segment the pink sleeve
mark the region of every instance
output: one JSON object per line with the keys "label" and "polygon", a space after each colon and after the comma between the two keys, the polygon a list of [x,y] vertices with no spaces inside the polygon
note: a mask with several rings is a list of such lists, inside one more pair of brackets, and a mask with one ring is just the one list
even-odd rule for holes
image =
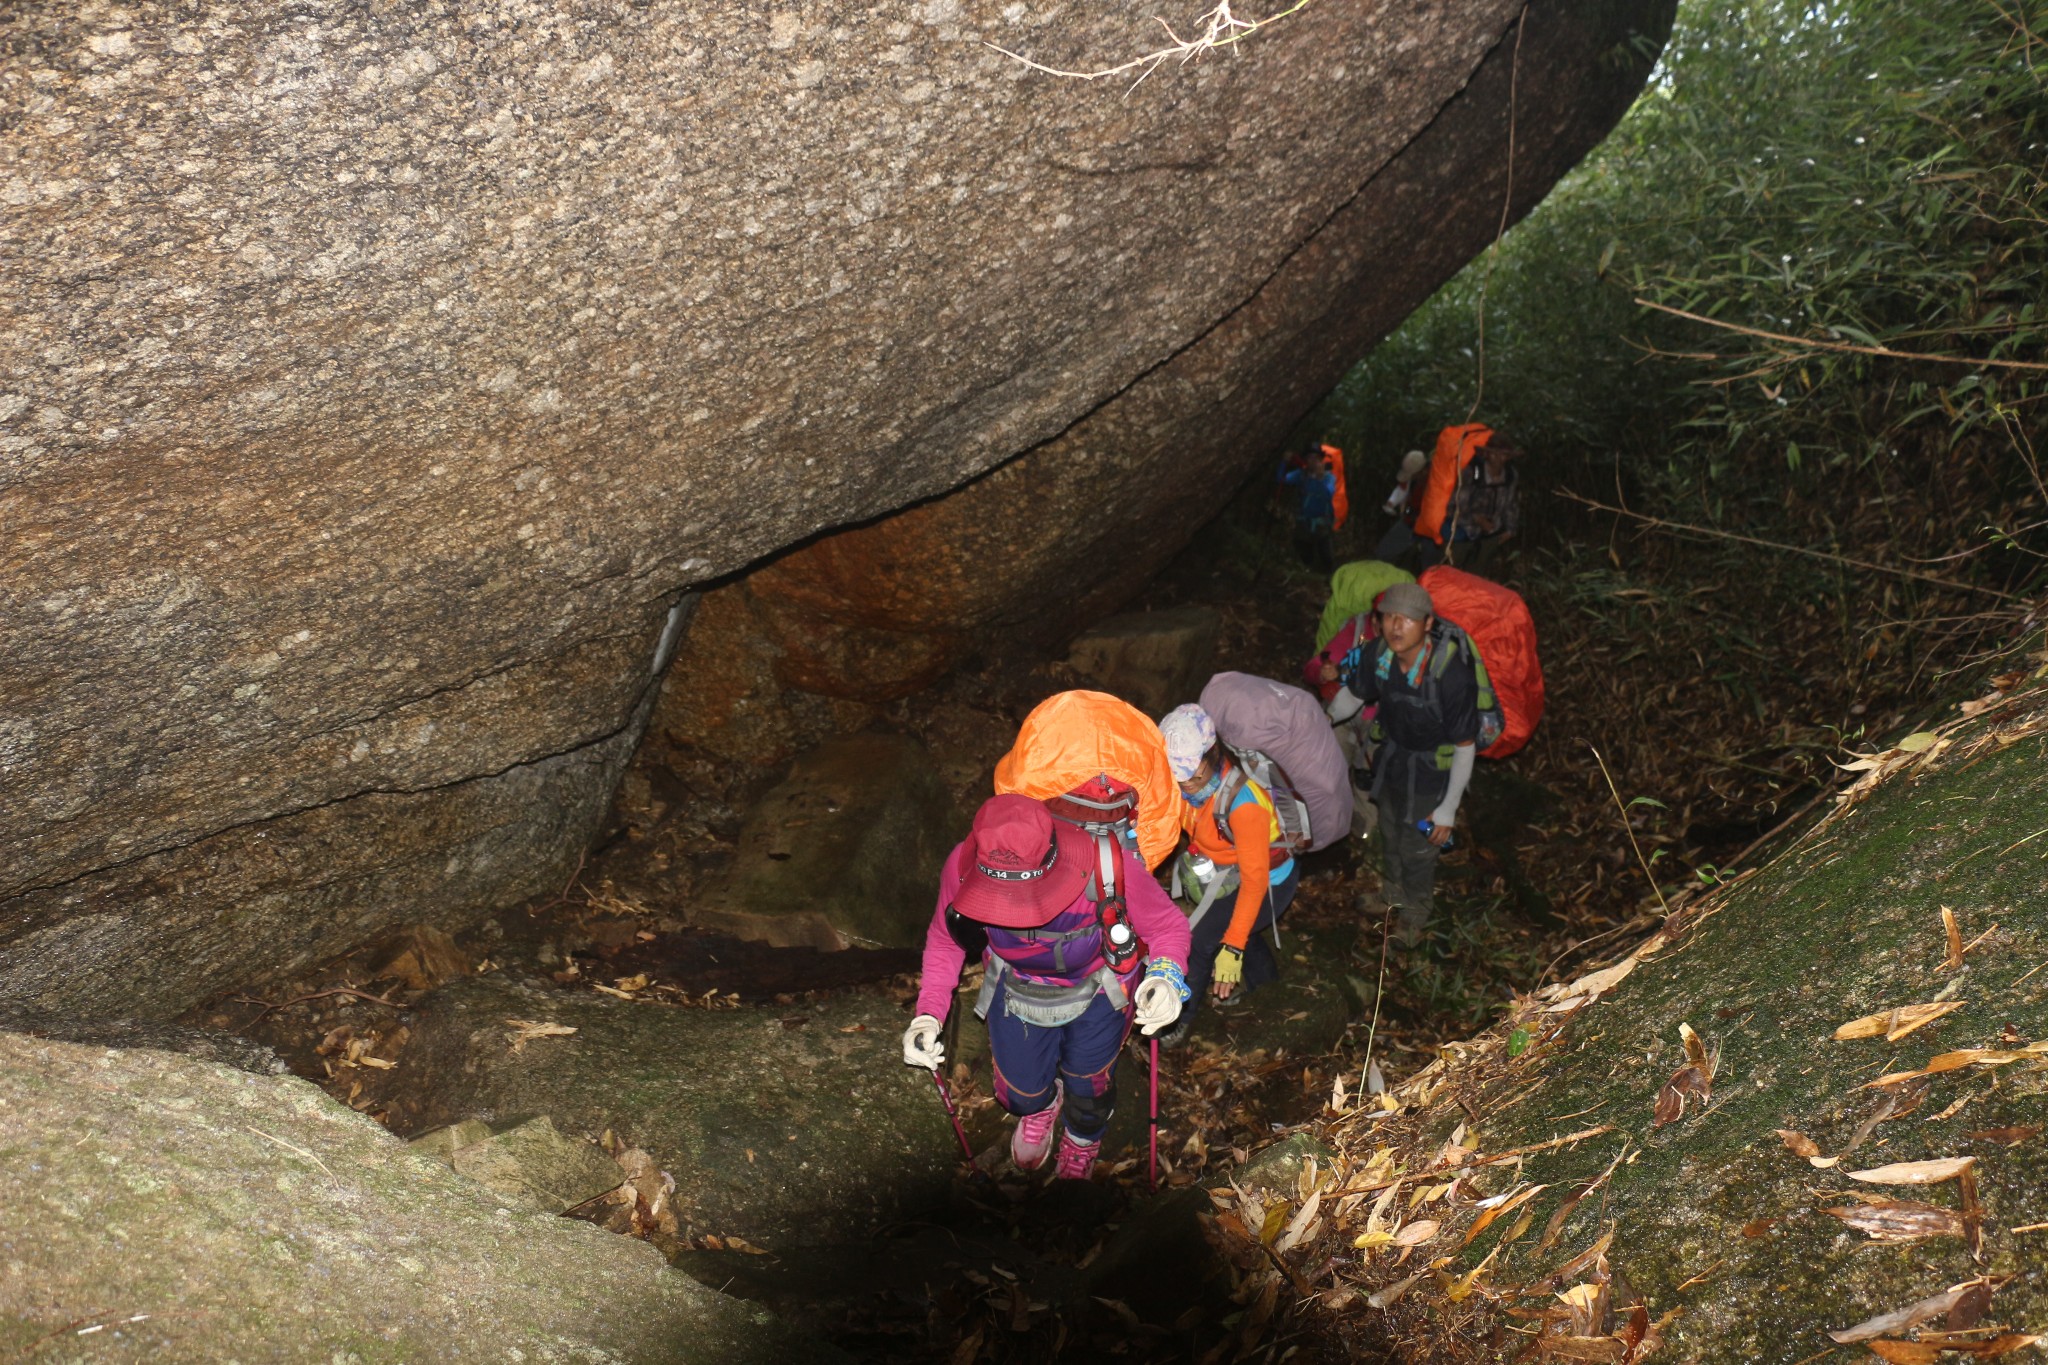
{"label": "pink sleeve", "polygon": [[1133,926],[1145,942],[1149,956],[1168,958],[1185,973],[1188,966],[1190,935],[1187,918],[1135,855],[1124,850],[1124,897]]}
{"label": "pink sleeve", "polygon": [[929,1015],[943,1022],[949,1012],[966,960],[965,953],[946,926],[946,910],[952,903],[962,881],[962,865],[965,843],[956,847],[943,866],[934,914],[928,928],[922,963],[916,1013]]}

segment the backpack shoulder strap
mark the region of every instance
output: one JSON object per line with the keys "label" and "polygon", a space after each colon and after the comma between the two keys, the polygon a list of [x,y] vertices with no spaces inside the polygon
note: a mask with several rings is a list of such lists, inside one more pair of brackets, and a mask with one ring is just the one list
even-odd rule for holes
{"label": "backpack shoulder strap", "polygon": [[1246,780],[1243,767],[1233,761],[1224,775],[1211,807],[1212,816],[1220,839],[1227,845],[1234,847],[1234,838],[1228,826],[1229,815]]}

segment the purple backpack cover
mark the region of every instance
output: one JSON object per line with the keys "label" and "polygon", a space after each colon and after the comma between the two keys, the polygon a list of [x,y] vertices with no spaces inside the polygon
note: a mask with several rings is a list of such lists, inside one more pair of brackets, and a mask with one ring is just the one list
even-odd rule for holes
{"label": "purple backpack cover", "polygon": [[1320,701],[1302,688],[1235,671],[1214,674],[1200,695],[1200,705],[1211,717],[1221,741],[1234,747],[1258,750],[1281,767],[1308,807],[1312,849],[1321,849],[1347,836],[1353,814],[1348,766]]}

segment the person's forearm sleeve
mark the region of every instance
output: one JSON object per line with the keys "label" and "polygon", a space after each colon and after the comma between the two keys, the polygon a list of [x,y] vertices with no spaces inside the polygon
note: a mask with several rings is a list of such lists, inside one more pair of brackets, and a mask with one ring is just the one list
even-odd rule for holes
{"label": "person's forearm sleeve", "polygon": [[1223,938],[1226,944],[1241,951],[1247,946],[1252,928],[1267,898],[1270,875],[1269,816],[1265,808],[1256,801],[1248,801],[1232,811],[1229,824],[1238,854],[1239,885],[1231,920]]}
{"label": "person's forearm sleeve", "polygon": [[1476,761],[1476,745],[1466,744],[1454,747],[1448,789],[1437,811],[1444,812],[1444,818],[1435,821],[1439,824],[1449,824],[1453,822],[1463,795],[1470,781]]}
{"label": "person's forearm sleeve", "polygon": [[1144,940],[1150,957],[1165,957],[1184,972],[1189,968],[1190,936],[1187,917],[1159,885],[1137,855],[1125,851],[1122,875],[1127,907],[1133,926]]}
{"label": "person's forearm sleeve", "polygon": [[943,1022],[949,1012],[966,960],[966,954],[948,929],[945,914],[958,890],[960,880],[955,858],[949,857],[942,871],[941,883],[933,917],[929,924],[923,956],[915,1012],[930,1015]]}

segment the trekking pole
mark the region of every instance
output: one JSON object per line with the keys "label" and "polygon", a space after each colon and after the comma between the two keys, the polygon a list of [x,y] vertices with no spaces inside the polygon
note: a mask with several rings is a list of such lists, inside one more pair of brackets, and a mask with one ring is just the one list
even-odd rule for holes
{"label": "trekking pole", "polygon": [[1153,1192],[1157,1190],[1159,1102],[1158,1081],[1159,1057],[1159,1039],[1154,1035],[1149,1038],[1150,1052],[1148,1078],[1149,1086],[1148,1151],[1148,1185]]}
{"label": "trekking pole", "polygon": [[937,1090],[947,1113],[953,1130],[966,1160],[971,1163],[975,1160],[975,1154],[961,1124],[956,1107],[949,1089],[936,1067],[931,1073]]}

